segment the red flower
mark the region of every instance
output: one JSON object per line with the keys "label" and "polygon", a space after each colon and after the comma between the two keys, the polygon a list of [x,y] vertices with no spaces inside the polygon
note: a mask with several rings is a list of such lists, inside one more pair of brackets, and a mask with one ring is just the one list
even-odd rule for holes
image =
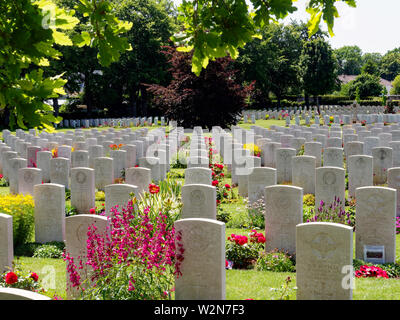
{"label": "red flower", "polygon": [[228,184],[225,184],[225,188],[230,189],[232,187]]}
{"label": "red flower", "polygon": [[1,175],[0,173],[0,179],[4,178],[3,177],[2,173]]}
{"label": "red flower", "polygon": [[5,280],[7,284],[11,285],[17,282],[18,280],[18,276],[13,272],[8,272],[6,275]]}
{"label": "red flower", "polygon": [[92,214],[95,214],[96,213],[96,209],[94,208],[92,208],[88,211]]}
{"label": "red flower", "polygon": [[149,184],[149,191],[151,194],[155,194],[159,192],[160,190],[159,186],[158,186],[154,184]]}
{"label": "red flower", "polygon": [[39,276],[35,273],[31,273],[31,277],[36,283],[38,280]]}
{"label": "red flower", "polygon": [[265,243],[266,242],[266,238],[263,236],[259,236],[258,238],[258,242],[261,243]]}
{"label": "red flower", "polygon": [[214,180],[213,182],[212,180],[212,186],[216,186],[220,183],[219,182],[218,180]]}

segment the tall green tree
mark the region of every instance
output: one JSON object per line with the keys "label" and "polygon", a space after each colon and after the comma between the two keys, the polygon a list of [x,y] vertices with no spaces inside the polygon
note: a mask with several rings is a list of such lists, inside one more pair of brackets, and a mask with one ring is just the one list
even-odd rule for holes
{"label": "tall green tree", "polygon": [[[264,25],[281,20],[298,9],[294,5],[295,0],[250,0],[252,8],[243,0],[195,0],[191,1],[183,0],[178,9],[180,13],[178,17],[185,27],[182,32],[174,36],[174,41],[181,46],[178,50],[189,52],[193,50],[192,63],[192,71],[199,75],[202,68],[206,68],[210,60],[228,55],[235,59],[239,56],[239,48],[242,48],[255,37],[259,37],[259,31]],[[311,15],[308,23],[309,35],[313,34],[317,31],[322,20],[327,24],[329,33],[333,36],[334,19],[340,15],[336,7],[337,2],[341,1],[352,7],[356,6],[356,0],[309,0],[305,11]]]}
{"label": "tall green tree", "polygon": [[53,108],[43,101],[65,94],[64,87],[66,80],[62,78],[62,74],[52,77],[46,76],[44,69],[49,66],[52,59],[60,59],[61,53],[54,46],[89,46],[97,50],[97,58],[101,65],[106,66],[117,60],[122,52],[130,49],[127,39],[121,36],[133,26],[116,18],[113,13],[113,9],[109,2],[102,0],[81,0],[76,4],[75,9],[88,19],[85,24],[87,30],[77,33],[73,38],[67,33],[82,22],[75,15],[75,10],[67,11],[51,0],[20,0],[18,1],[1,1],[0,6],[0,110],[3,111],[4,122],[8,122],[11,128],[19,127],[25,129],[29,127],[34,127],[52,129],[52,122],[61,121],[53,116]]}
{"label": "tall green tree", "polygon": [[128,39],[131,44],[133,49],[122,56],[119,62],[114,65],[112,69],[106,70],[105,77],[113,84],[114,88],[118,88],[123,96],[125,96],[128,103],[128,108],[124,108],[125,114],[127,110],[132,115],[142,114],[147,115],[150,107],[149,102],[150,98],[146,89],[146,84],[154,84],[167,85],[170,79],[168,71],[169,66],[166,58],[162,51],[162,47],[171,44],[170,38],[177,30],[177,26],[174,19],[175,11],[171,0],[114,0],[116,4],[116,15],[121,19],[132,22],[136,27],[130,30],[127,34]]}
{"label": "tall green tree", "polygon": [[358,92],[361,99],[364,99],[368,97],[380,96],[383,88],[380,82],[380,78],[374,74],[363,73],[354,80],[349,83],[349,95],[352,100],[356,97],[356,93]]}
{"label": "tall green tree", "polygon": [[398,49],[394,49],[394,50],[387,52],[383,57],[381,63],[381,77],[389,81],[393,81],[394,80],[396,76],[400,74],[400,50]]}
{"label": "tall green tree", "polygon": [[361,73],[365,73],[375,75],[380,76],[380,69],[378,64],[371,59],[369,60],[367,60],[362,67],[361,72]]}
{"label": "tall green tree", "polygon": [[340,48],[335,50],[334,50],[338,61],[339,69],[337,73],[347,75],[360,75],[363,64],[362,55],[362,50],[357,46],[344,46]]}
{"label": "tall green tree", "polygon": [[264,27],[261,33],[263,39],[256,39],[248,44],[241,51],[236,64],[241,71],[242,79],[248,82],[255,80],[255,87],[261,94],[261,101],[267,101],[270,91],[276,96],[279,104],[283,96],[289,92],[293,88],[299,86],[298,71],[298,66],[299,58],[302,48],[302,41],[298,32],[291,26],[271,24]]}
{"label": "tall green tree", "polygon": [[322,95],[333,91],[337,86],[337,61],[330,45],[322,38],[318,38],[308,42],[304,42],[299,64],[300,66],[300,74],[302,87],[308,104],[308,96],[316,96],[318,105],[318,95]]}

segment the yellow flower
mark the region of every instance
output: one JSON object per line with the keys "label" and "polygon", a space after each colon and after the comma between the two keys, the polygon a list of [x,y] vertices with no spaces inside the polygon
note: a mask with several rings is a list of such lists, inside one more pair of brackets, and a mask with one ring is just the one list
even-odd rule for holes
{"label": "yellow flower", "polygon": [[259,156],[261,152],[260,148],[256,145],[251,143],[252,144],[245,144],[244,143],[243,148],[249,150],[252,155]]}

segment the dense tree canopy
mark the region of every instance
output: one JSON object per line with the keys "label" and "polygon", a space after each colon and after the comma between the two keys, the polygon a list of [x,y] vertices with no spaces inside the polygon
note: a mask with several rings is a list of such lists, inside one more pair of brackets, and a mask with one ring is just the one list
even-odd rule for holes
{"label": "dense tree canopy", "polygon": [[305,41],[300,58],[300,70],[302,87],[306,96],[311,95],[317,96],[331,92],[337,87],[337,61],[329,44],[321,38],[306,42]]}
{"label": "dense tree canopy", "polygon": [[394,49],[394,50],[387,52],[383,57],[381,63],[381,77],[389,81],[393,81],[396,76],[400,74],[400,50],[398,49]]}
{"label": "dense tree canopy", "polygon": [[360,98],[363,99],[374,96],[379,96],[382,91],[382,86],[380,83],[380,78],[374,74],[363,73],[354,80],[349,83],[349,95],[353,100],[356,96],[357,90],[358,90]]}
{"label": "dense tree canopy", "polygon": [[191,54],[179,52],[173,47],[167,47],[164,52],[168,56],[171,67],[172,80],[168,86],[154,85],[149,86],[148,90],[154,95],[154,102],[163,112],[168,118],[177,120],[179,125],[186,127],[201,126],[211,129],[212,126],[217,126],[228,127],[236,123],[236,119],[245,106],[246,100],[251,93],[252,87],[251,85],[244,87],[236,81],[235,75],[237,71],[232,68],[233,64],[233,60],[227,57],[217,59],[209,64],[207,69],[203,70],[198,77],[191,70]]}
{"label": "dense tree canopy", "polygon": [[89,46],[97,50],[97,58],[102,65],[107,66],[118,59],[121,53],[130,49],[127,39],[121,36],[132,27],[130,23],[118,20],[113,14],[113,9],[109,1],[99,0],[81,0],[76,4],[75,8],[79,13],[88,18],[84,23],[86,31],[79,32],[72,38],[66,33],[78,25],[80,21],[75,15],[75,10],[66,11],[51,0],[21,0],[17,1],[1,1],[0,6],[0,106],[0,110],[4,110],[11,127],[27,128],[27,126],[52,129],[52,122],[60,121],[54,117],[52,107],[43,102],[47,99],[53,98],[65,93],[63,87],[66,83],[61,74],[53,77],[47,77],[44,72],[44,68],[50,66],[50,59],[60,59],[61,54],[55,46],[70,46],[74,44],[78,46]]}
{"label": "dense tree canopy", "polygon": [[348,75],[360,75],[363,64],[362,57],[362,53],[361,49],[357,46],[344,46],[334,51],[338,60],[339,68],[338,73]]}
{"label": "dense tree canopy", "polygon": [[240,52],[236,65],[241,71],[241,75],[242,79],[248,82],[255,80],[256,89],[259,90],[263,98],[261,101],[267,101],[270,91],[276,96],[279,103],[282,98],[285,94],[289,93],[291,89],[299,86],[298,71],[298,66],[299,58],[302,48],[302,41],[298,32],[293,26],[288,26],[272,24],[264,27],[261,33],[263,39],[256,39],[246,45]]}
{"label": "dense tree canopy", "polygon": [[[181,44],[180,50],[189,52],[193,50],[192,65],[192,71],[199,75],[202,68],[206,68],[210,60],[229,54],[234,60],[239,56],[239,48],[242,48],[255,37],[259,37],[259,29],[271,22],[281,19],[297,10],[294,4],[295,0],[274,0],[270,1],[256,0],[250,0],[253,10],[247,5],[246,0],[225,0],[221,1],[211,0],[199,0],[189,1],[183,0],[179,8],[179,18],[184,26],[184,30],[174,38],[176,42]],[[311,15],[308,24],[310,36],[317,31],[322,20],[327,24],[329,33],[333,35],[334,18],[340,16],[336,7],[336,2],[341,1],[353,7],[357,6],[355,0],[309,0],[306,11]]]}

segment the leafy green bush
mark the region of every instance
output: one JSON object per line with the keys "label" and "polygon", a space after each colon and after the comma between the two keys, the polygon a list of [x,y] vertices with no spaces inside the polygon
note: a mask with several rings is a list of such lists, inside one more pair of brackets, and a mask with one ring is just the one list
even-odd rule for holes
{"label": "leafy green bush", "polygon": [[167,173],[167,178],[174,179],[184,179],[184,173],[182,173],[175,171],[171,171]]}
{"label": "leafy green bush", "polygon": [[42,246],[42,244],[41,243],[31,242],[29,243],[25,243],[20,245],[15,248],[14,253],[16,256],[20,256],[31,257],[33,256],[36,249]]}
{"label": "leafy green bush", "polygon": [[0,187],[7,187],[9,186],[9,182],[3,177],[4,176],[0,174]]}
{"label": "leafy green bush", "polygon": [[77,209],[69,204],[66,204],[65,207],[65,216],[67,217],[71,216],[76,215],[78,214]]}
{"label": "leafy green bush", "polygon": [[251,223],[249,220],[249,216],[247,211],[242,211],[240,210],[233,212],[230,216],[230,220],[226,223],[226,227],[229,228],[246,228],[250,227]]}
{"label": "leafy green bush", "polygon": [[62,242],[53,241],[44,244],[35,242],[26,243],[18,246],[15,250],[15,255],[18,256],[34,257],[43,258],[62,258],[62,253],[66,245]]}
{"label": "leafy green bush", "polygon": [[63,257],[63,250],[60,250],[57,246],[53,245],[45,244],[35,249],[35,251],[33,255],[33,257],[38,258],[54,258],[58,259]]}
{"label": "leafy green bush", "polygon": [[217,217],[216,215],[217,220],[222,222],[227,223],[230,219],[231,214],[228,212],[223,211],[219,206],[218,208]]}
{"label": "leafy green bush", "polygon": [[28,195],[24,196],[20,194],[18,195],[8,195],[0,196],[0,212],[13,216],[13,239],[14,247],[18,247],[20,245],[30,241],[33,235],[34,231],[34,202],[32,196]]}
{"label": "leafy green bush", "polygon": [[256,266],[257,270],[265,271],[282,272],[295,272],[295,265],[293,257],[288,254],[289,253],[278,251],[276,248],[275,250],[267,253],[262,253],[257,261]]}

